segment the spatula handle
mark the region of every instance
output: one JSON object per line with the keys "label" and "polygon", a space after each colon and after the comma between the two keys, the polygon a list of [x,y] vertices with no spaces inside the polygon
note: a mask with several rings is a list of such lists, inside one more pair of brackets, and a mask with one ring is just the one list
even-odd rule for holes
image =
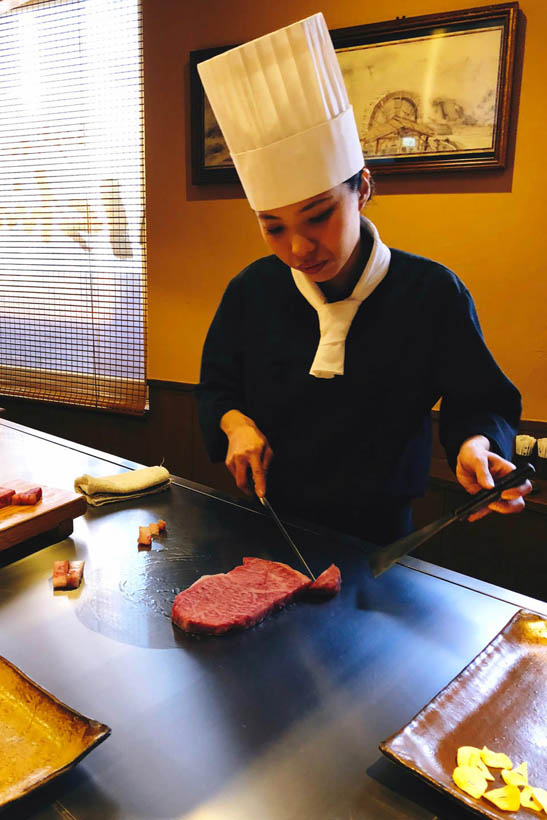
{"label": "spatula handle", "polygon": [[454,516],[460,520],[464,520],[473,513],[478,511],[499,498],[504,490],[518,486],[527,478],[531,477],[535,474],[535,470],[532,464],[528,463],[508,473],[496,482],[495,487],[489,490],[483,490],[474,495],[470,500],[460,507],[454,510]]}

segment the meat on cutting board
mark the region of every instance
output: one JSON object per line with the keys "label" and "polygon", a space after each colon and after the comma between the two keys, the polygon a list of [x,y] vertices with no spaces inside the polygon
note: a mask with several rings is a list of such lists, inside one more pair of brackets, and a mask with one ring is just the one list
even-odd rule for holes
{"label": "meat on cutting board", "polygon": [[4,507],[10,505],[12,502],[12,498],[15,494],[15,490],[10,488],[2,487],[0,485],[0,507]]}
{"label": "meat on cutting board", "polygon": [[241,629],[250,627],[262,620],[275,609],[281,608],[309,587],[311,582],[309,578],[285,564],[247,556],[241,565],[224,574],[206,575],[201,577],[188,588],[177,595],[172,605],[172,621],[185,632],[218,635],[233,629]]}
{"label": "meat on cutting board", "polygon": [[14,493],[11,500],[11,505],[33,505],[38,503],[42,497],[42,487],[35,487],[28,490]]}
{"label": "meat on cutting board", "polygon": [[341,585],[341,573],[339,569],[336,565],[332,564],[323,572],[317,578],[306,590],[306,598],[323,599],[334,597],[340,591]]}
{"label": "meat on cutting board", "polygon": [[33,505],[42,499],[42,487],[34,487],[27,490],[15,491],[17,490],[0,486],[0,507],[21,505]]}

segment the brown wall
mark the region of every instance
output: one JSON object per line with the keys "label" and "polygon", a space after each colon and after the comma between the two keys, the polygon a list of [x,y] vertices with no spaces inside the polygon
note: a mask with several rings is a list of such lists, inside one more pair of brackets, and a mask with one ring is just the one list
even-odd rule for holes
{"label": "brown wall", "polygon": [[[237,186],[193,187],[190,180],[188,54],[190,50],[244,41],[322,9],[330,29],[388,20],[404,13],[407,17],[466,7],[457,0],[384,0],[380,5],[343,0],[294,0],[288,14],[286,4],[256,2],[249,0],[144,0],[144,19],[149,294],[150,306],[149,367],[151,379],[193,383],[198,380],[200,350],[209,323],[227,281],[251,260],[266,253],[249,207]],[[545,328],[546,278],[544,270],[547,169],[541,158],[546,60],[547,22],[544,0],[522,0],[520,5],[527,21],[514,165],[504,171],[378,178],[377,195],[366,211],[388,244],[437,259],[456,271],[473,293],[488,343],[501,366],[523,391],[525,419],[547,420],[546,337]]]}

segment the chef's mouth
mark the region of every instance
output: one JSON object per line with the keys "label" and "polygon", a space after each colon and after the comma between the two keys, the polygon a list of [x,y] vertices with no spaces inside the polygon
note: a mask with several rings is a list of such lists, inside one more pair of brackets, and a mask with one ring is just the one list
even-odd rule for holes
{"label": "chef's mouth", "polygon": [[308,274],[315,274],[321,271],[326,264],[326,260],[313,265],[303,266],[298,267],[303,273]]}

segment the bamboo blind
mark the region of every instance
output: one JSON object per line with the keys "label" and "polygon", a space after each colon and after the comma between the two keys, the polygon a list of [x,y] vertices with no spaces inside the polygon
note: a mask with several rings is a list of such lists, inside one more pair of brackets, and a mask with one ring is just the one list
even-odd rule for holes
{"label": "bamboo blind", "polygon": [[141,8],[139,0],[32,0],[23,4],[8,0],[8,6],[0,5],[0,394],[133,413],[143,412],[146,402],[146,265]]}

